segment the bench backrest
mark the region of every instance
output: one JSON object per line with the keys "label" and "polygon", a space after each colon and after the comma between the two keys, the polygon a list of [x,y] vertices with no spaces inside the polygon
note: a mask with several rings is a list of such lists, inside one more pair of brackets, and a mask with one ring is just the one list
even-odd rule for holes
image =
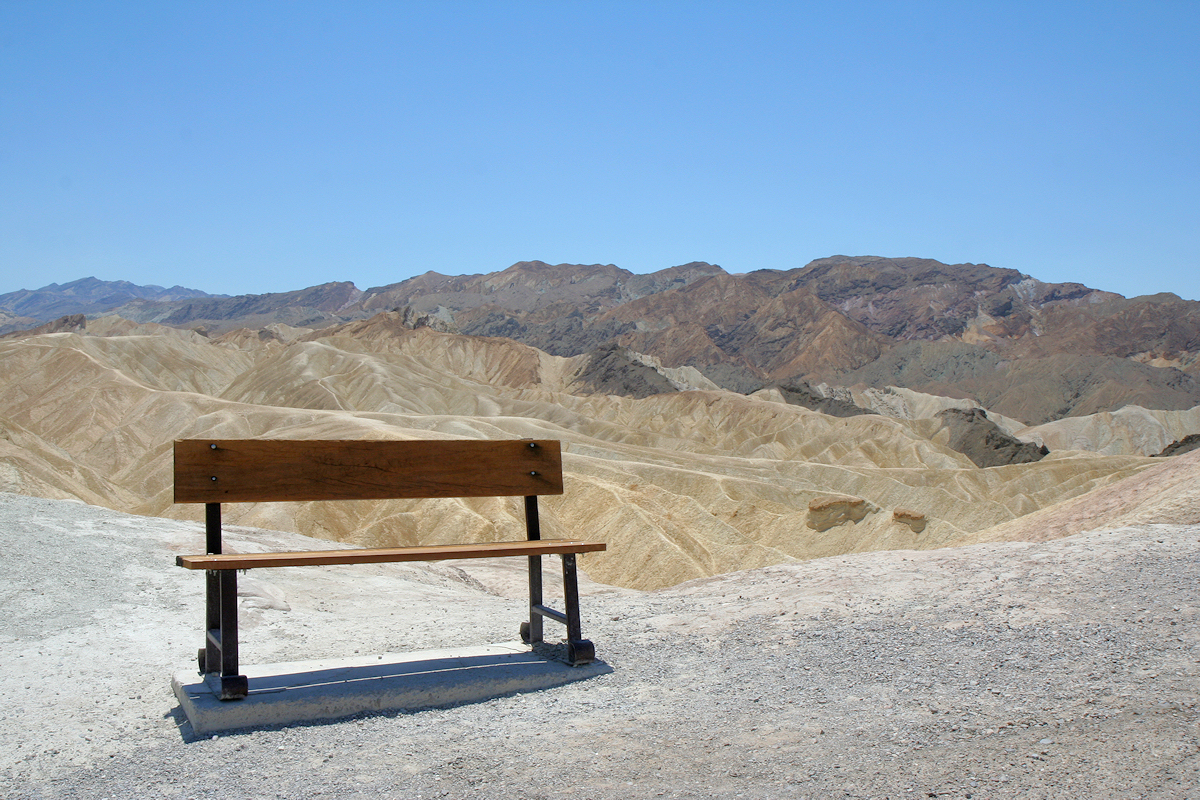
{"label": "bench backrest", "polygon": [[563,493],[560,443],[555,440],[418,440],[400,441],[356,440],[176,440],[174,448],[174,503],[209,503],[507,496],[532,496]]}

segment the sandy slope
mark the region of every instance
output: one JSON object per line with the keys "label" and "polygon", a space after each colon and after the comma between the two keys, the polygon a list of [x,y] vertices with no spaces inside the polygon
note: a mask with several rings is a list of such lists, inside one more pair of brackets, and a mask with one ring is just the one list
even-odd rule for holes
{"label": "sandy slope", "polygon": [[1052,450],[1085,450],[1105,454],[1157,455],[1168,445],[1192,433],[1200,432],[1200,406],[1184,411],[1151,410],[1135,406],[1127,406],[1117,411],[1078,417],[1070,417],[1012,432],[1022,438],[1043,443]]}
{"label": "sandy slope", "polygon": [[1138,474],[1071,499],[966,537],[978,541],[1044,541],[1091,529],[1111,529],[1131,525],[1156,524],[1200,524],[1200,450],[1164,460]]}
{"label": "sandy slope", "polygon": [[[122,510],[195,519],[200,510],[171,504],[170,453],[172,439],[189,437],[470,438],[541,437],[563,440],[568,493],[546,503],[545,525],[552,534],[598,536],[611,543],[608,553],[588,556],[585,566],[599,581],[647,590],[729,571],[828,555],[884,549],[942,547],[983,537],[986,530],[1135,475],[1157,462],[1142,457],[1065,452],[1033,464],[980,470],[932,436],[928,421],[874,416],[838,419],[768,400],[715,391],[691,391],[634,399],[573,393],[578,360],[557,358],[511,341],[406,330],[384,317],[373,326],[305,337],[283,330],[262,336],[231,337],[216,343],[194,337],[139,335],[100,337],[63,333],[0,342],[0,361],[9,379],[0,387],[0,488],[25,494],[75,498]],[[417,508],[407,502],[233,506],[233,521],[365,544],[493,539],[497,527],[520,512],[512,501],[440,501]],[[924,516],[922,528],[895,516],[898,509]],[[862,514],[839,513],[838,497],[855,504]]]}
{"label": "sandy slope", "polygon": [[[126,515],[82,504],[0,493],[0,541],[11,557],[0,561],[6,615],[0,618],[0,730],[0,795],[25,798],[192,797],[218,790],[222,798],[391,798],[866,797],[1181,798],[1200,792],[1200,645],[1196,575],[1200,526],[1158,525],[1082,534],[1046,543],[989,544],[924,552],[866,553],[722,575],[648,593],[584,584],[584,626],[613,673],[554,690],[452,708],[197,739],[190,735],[169,689],[169,674],[190,664],[199,638],[200,576],[171,566],[174,553],[195,548],[203,533],[196,524]],[[511,565],[447,564],[252,571],[242,603],[245,660],[264,661],[510,640],[522,610]],[[294,535],[242,529],[231,537],[239,548],[306,546]]]}

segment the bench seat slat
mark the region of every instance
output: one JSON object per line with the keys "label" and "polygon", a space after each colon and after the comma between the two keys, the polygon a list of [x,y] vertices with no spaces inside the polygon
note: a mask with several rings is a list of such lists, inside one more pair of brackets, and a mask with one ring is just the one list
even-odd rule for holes
{"label": "bench seat slat", "polygon": [[549,539],[543,540],[366,549],[195,555],[177,556],[177,566],[198,570],[220,570],[271,567],[378,563],[451,559],[483,558],[496,556],[547,555],[604,551],[606,543],[577,540]]}

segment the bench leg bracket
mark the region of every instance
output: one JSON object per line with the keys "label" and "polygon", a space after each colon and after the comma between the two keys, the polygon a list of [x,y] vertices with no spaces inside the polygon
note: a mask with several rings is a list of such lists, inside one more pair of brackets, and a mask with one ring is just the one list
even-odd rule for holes
{"label": "bench leg bracket", "polygon": [[543,641],[543,618],[550,618],[565,625],[567,629],[567,641],[568,661],[573,666],[582,666],[595,660],[594,644],[589,640],[582,638],[580,617],[576,558],[574,553],[562,554],[565,612],[558,611],[543,604],[540,556],[529,557],[530,611],[530,620],[520,625],[521,640],[528,644],[535,644]]}
{"label": "bench leg bracket", "polygon": [[248,693],[248,680],[245,675],[239,674],[237,584],[237,574],[235,570],[209,570],[205,576],[208,591],[206,645],[198,653],[199,671],[205,676],[205,680],[221,700],[234,700],[244,698]]}
{"label": "bench leg bracket", "polygon": [[[205,647],[198,652],[198,666],[206,681],[222,701],[242,699],[248,694],[248,678],[239,673],[237,585],[237,570],[207,570],[206,575],[206,594]],[[221,504],[206,504],[206,521],[207,549],[209,553],[221,553]]]}

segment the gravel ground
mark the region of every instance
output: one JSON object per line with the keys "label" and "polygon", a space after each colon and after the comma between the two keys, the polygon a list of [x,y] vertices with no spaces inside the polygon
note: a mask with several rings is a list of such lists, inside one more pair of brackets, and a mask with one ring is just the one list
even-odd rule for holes
{"label": "gravel ground", "polygon": [[[1010,797],[1200,797],[1198,527],[1156,526],[1087,533],[1050,543],[985,545],[938,551],[861,554],[720,576],[650,594],[586,585],[583,628],[613,673],[552,690],[462,706],[205,737],[193,736],[169,689],[170,673],[188,666],[198,644],[202,580],[171,565],[174,552],[195,551],[202,538],[194,524],[129,516],[75,503],[0,494],[0,539],[10,557],[0,563],[0,656],[1,795],[28,798],[189,797],[215,793],[224,798]],[[260,571],[243,601],[246,663],[510,641],[521,614],[518,571],[511,564],[455,564]],[[232,538],[244,549],[295,545],[303,537],[242,529]],[[418,618],[410,609],[433,596]]]}

